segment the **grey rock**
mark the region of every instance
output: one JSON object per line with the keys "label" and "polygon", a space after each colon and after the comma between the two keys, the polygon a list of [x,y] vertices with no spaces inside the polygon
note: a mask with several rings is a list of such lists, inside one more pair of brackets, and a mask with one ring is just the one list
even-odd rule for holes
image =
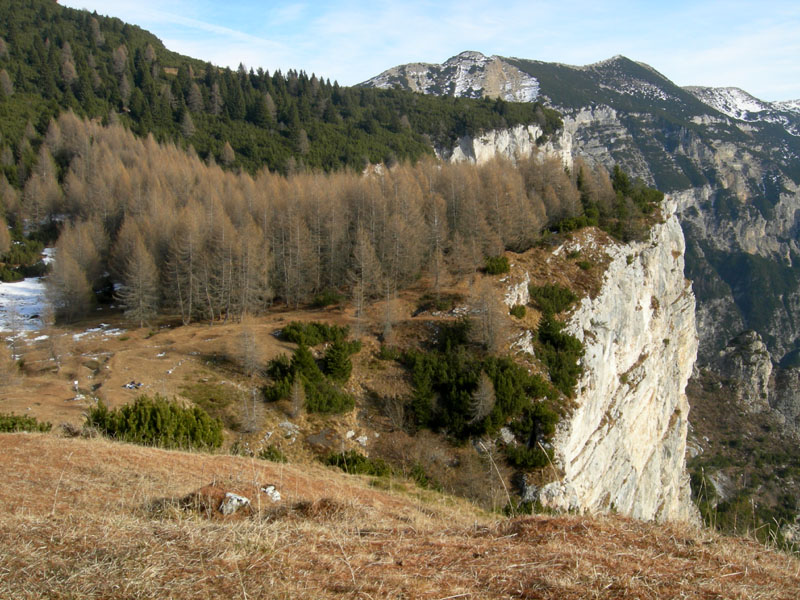
{"label": "grey rock", "polygon": [[230,515],[236,513],[241,509],[250,505],[250,501],[248,498],[229,492],[227,492],[219,507],[219,511],[224,515]]}

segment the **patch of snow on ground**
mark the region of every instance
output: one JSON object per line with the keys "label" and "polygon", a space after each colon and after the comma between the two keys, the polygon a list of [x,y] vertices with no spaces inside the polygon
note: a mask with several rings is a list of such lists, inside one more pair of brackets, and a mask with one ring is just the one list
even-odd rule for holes
{"label": "patch of snow on ground", "polygon": [[55,248],[45,248],[42,253],[43,255],[42,261],[45,265],[49,265],[53,263],[55,258]]}
{"label": "patch of snow on ground", "polygon": [[[22,281],[13,283],[0,283],[0,331],[10,331],[14,329],[25,331],[34,331],[40,329],[43,324],[40,317],[44,310],[45,304],[45,284],[43,278],[27,278]],[[42,252],[43,256],[42,261],[49,266],[54,260],[55,248],[46,248]]]}
{"label": "patch of snow on ground", "polygon": [[11,331],[15,329],[30,331],[38,330],[43,326],[40,317],[44,309],[45,301],[45,286],[43,278],[30,278],[14,283],[0,283],[0,331]]}
{"label": "patch of snow on ground", "polygon": [[104,323],[100,323],[97,327],[91,328],[79,333],[73,334],[73,340],[78,341],[85,337],[101,333],[106,338],[113,336],[118,336],[126,333],[126,330],[117,328],[109,329],[108,330],[109,324]]}

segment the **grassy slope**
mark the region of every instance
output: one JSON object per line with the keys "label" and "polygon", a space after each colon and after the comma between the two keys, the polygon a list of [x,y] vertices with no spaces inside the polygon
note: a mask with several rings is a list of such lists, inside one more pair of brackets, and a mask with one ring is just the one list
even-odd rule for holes
{"label": "grassy slope", "polygon": [[[3,512],[0,521],[0,597],[9,598],[229,598],[448,598],[453,597],[520,598],[793,598],[800,584],[800,561],[748,541],[724,538],[676,524],[656,526],[618,517],[541,516],[497,521],[449,498],[426,492],[386,492],[370,488],[365,481],[316,466],[284,466],[235,457],[186,454],[92,440],[64,440],[51,435],[3,434],[0,438]],[[158,512],[152,508],[162,500],[180,498],[213,480],[227,489],[241,490],[255,483],[275,483],[284,497],[280,505],[263,506],[259,514],[242,519],[207,519],[172,507]]]}

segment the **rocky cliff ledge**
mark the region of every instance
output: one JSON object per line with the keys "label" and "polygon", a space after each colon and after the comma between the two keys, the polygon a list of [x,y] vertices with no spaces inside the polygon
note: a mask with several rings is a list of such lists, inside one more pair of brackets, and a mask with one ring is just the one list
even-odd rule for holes
{"label": "rocky cliff ledge", "polygon": [[[667,199],[664,205],[665,222],[654,226],[646,243],[612,244],[605,249],[610,260],[599,295],[584,299],[568,321],[568,330],[585,343],[584,373],[578,384],[576,406],[570,417],[561,421],[554,442],[555,465],[562,474],[561,480],[527,491],[528,497],[554,509],[594,512],[611,511],[647,520],[693,520],[695,516],[685,464],[685,455],[689,405],[684,391],[696,358],[698,344],[695,323],[695,301],[690,284],[684,277],[684,238],[675,213],[675,203]],[[575,251],[568,243],[558,251]]]}
{"label": "rocky cliff ledge", "polygon": [[513,160],[530,156],[537,150],[548,156],[559,156],[566,167],[571,169],[573,165],[571,133],[564,130],[548,139],[543,139],[544,131],[538,125],[519,125],[513,128],[488,131],[476,137],[464,136],[458,140],[458,144],[454,148],[436,149],[437,155],[442,159],[454,162],[468,161],[473,163],[482,164],[499,155]]}

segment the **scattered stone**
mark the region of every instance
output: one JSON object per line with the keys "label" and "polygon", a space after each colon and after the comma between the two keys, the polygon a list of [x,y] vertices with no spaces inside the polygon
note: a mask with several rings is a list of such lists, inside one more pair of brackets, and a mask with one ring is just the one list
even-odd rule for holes
{"label": "scattered stone", "polygon": [[269,497],[272,502],[276,503],[281,501],[281,496],[279,492],[274,485],[267,485],[263,487],[262,486],[261,491]]}
{"label": "scattered stone", "polygon": [[356,440],[360,445],[365,447],[368,441],[368,437],[365,435],[363,435],[356,438]]}
{"label": "scattered stone", "polygon": [[347,440],[351,439],[355,436],[355,432],[352,430],[348,430],[345,436]]}
{"label": "scattered stone", "polygon": [[242,508],[250,505],[250,501],[248,498],[229,492],[227,492],[218,509],[223,515],[230,515],[236,513]]}
{"label": "scattered stone", "polygon": [[284,421],[279,424],[279,427],[284,430],[285,437],[295,437],[299,434],[300,430],[298,426],[288,421]]}
{"label": "scattered stone", "polygon": [[504,427],[500,429],[500,436],[502,440],[505,444],[510,444],[515,443],[516,439],[514,435],[508,427]]}

